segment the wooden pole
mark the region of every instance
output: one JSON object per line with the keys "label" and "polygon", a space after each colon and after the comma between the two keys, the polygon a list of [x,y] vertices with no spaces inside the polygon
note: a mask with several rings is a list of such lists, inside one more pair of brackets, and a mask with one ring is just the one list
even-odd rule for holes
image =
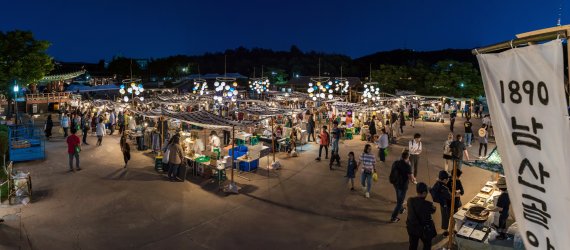
{"label": "wooden pole", "polygon": [[448,230],[449,234],[448,239],[448,249],[452,249],[453,244],[454,226],[454,212],[455,208],[456,188],[456,177],[457,167],[459,159],[457,159],[453,161],[452,179],[451,206],[449,214],[450,214],[449,219]]}
{"label": "wooden pole", "polygon": [[275,122],[274,117],[271,117],[271,121],[272,135],[272,146],[273,158],[273,162],[275,162],[275,141],[276,137],[275,139],[274,126]]}
{"label": "wooden pole", "polygon": [[[232,165],[231,172],[231,183],[234,183],[234,157],[236,153],[235,152],[235,126],[232,126],[232,150],[231,161]],[[238,165],[237,167],[239,167]]]}

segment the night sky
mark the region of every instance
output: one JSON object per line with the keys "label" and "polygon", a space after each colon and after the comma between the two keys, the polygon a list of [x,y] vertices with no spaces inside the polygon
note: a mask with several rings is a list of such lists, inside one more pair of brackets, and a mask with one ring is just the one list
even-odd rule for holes
{"label": "night sky", "polygon": [[287,51],[294,44],[304,51],[312,50],[345,54],[355,58],[375,52],[403,48],[423,51],[450,48],[470,48],[487,45],[513,38],[515,34],[556,25],[558,14],[562,12],[562,24],[570,23],[570,15],[563,0],[536,1],[532,0],[513,1],[479,0],[416,0],[366,1],[260,0],[186,1],[162,0],[114,1],[104,0],[74,1],[70,0],[16,1],[2,1],[0,11],[0,30],[5,31],[16,29],[32,30],[37,38],[52,41],[52,46],[48,52],[58,60],[95,62],[100,59],[109,59],[116,55],[144,58],[183,54],[194,55],[206,52],[216,52],[243,46],[247,48],[258,47]]}

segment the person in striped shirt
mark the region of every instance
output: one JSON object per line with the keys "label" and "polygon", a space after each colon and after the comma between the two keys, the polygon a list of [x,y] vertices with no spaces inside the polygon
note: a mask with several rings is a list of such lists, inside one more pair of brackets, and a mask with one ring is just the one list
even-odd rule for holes
{"label": "person in striped shirt", "polygon": [[362,169],[361,179],[361,183],[364,194],[366,198],[370,198],[370,193],[372,181],[372,176],[376,171],[375,165],[376,163],[376,157],[372,154],[371,149],[371,144],[366,144],[364,149],[364,153],[360,156],[359,160],[358,167]]}

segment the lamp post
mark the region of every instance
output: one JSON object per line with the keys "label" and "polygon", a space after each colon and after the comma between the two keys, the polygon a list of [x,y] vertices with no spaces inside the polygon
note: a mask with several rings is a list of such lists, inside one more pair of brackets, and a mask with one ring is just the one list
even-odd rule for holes
{"label": "lamp post", "polygon": [[15,119],[15,124],[17,124],[18,120],[18,113],[17,98],[18,98],[17,96],[19,91],[19,87],[16,82],[13,88],[14,93],[15,97],[14,100],[15,116],[16,116]]}

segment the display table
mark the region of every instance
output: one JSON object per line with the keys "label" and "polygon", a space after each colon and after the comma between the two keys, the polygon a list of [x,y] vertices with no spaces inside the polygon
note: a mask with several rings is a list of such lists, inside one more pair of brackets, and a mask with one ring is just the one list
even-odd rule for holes
{"label": "display table", "polygon": [[510,250],[514,249],[513,246],[514,242],[512,239],[508,240],[491,240],[487,239],[482,242],[474,241],[474,240],[457,237],[454,237],[457,249],[468,250]]}
{"label": "display table", "polygon": [[514,242],[512,239],[508,240],[501,240],[489,239],[491,235],[496,234],[496,230],[492,226],[498,213],[490,212],[486,221],[480,222],[475,222],[466,217],[465,215],[469,208],[476,205],[482,206],[489,209],[494,207],[498,198],[502,194],[500,190],[494,188],[495,182],[488,181],[478,194],[460,208],[453,216],[455,223],[455,229],[457,233],[454,238],[456,244],[459,249],[475,250],[490,249],[513,249]]}
{"label": "display table", "polygon": [[252,181],[244,175],[247,173],[250,173],[251,171],[251,163],[257,161],[255,160],[259,160],[259,158],[249,157],[246,155],[244,155],[237,158],[236,159],[238,163],[238,167],[240,162],[243,162],[248,164],[248,169],[245,171],[238,171],[238,177],[244,178],[245,179],[249,181]]}
{"label": "display table", "polygon": [[239,132],[235,134],[235,139],[237,139],[243,141],[245,143],[247,142],[252,135],[253,134],[251,134],[244,132]]}

